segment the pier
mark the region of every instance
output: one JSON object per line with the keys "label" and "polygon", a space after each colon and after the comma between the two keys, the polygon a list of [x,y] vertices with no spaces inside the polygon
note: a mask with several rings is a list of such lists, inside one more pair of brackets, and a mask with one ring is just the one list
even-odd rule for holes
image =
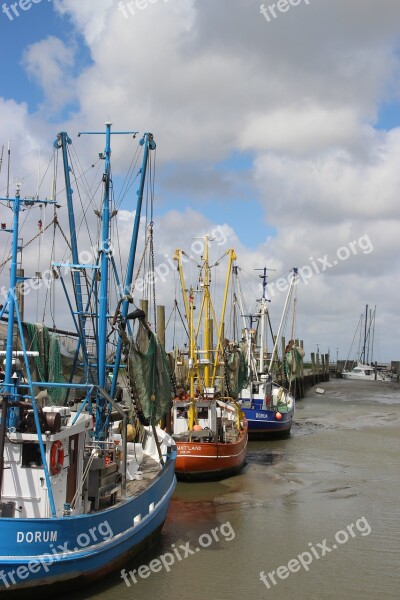
{"label": "pier", "polygon": [[[296,400],[298,400],[304,397],[308,389],[320,383],[329,381],[332,370],[336,373],[336,364],[333,368],[330,362],[330,358],[328,353],[324,354],[319,352],[315,353],[311,353],[311,362],[302,362],[299,373],[296,378],[291,382],[292,390]],[[284,362],[279,361],[276,365],[275,380],[282,386],[287,387],[288,383],[284,369]],[[295,339],[295,346],[304,350],[304,345],[303,340]],[[286,345],[285,337],[281,337],[281,343],[282,351],[284,356]]]}

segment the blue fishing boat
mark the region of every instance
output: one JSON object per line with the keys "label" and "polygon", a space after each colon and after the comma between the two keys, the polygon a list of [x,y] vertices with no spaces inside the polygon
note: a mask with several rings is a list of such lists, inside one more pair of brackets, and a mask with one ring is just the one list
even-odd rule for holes
{"label": "blue fishing boat", "polygon": [[[246,350],[248,369],[248,376],[246,385],[242,390],[239,398],[241,409],[247,418],[249,438],[288,436],[291,430],[295,409],[295,400],[290,385],[295,376],[298,372],[304,353],[302,349],[295,346],[293,340],[289,342],[283,359],[285,367],[285,375],[288,382],[288,387],[284,387],[274,381],[275,366],[277,361],[277,346],[288,311],[297,280],[297,269],[293,272],[279,328],[276,337],[271,333],[273,348],[268,361],[267,348],[267,323],[271,329],[268,311],[268,300],[266,294],[266,270],[264,268],[262,297],[259,301],[259,309],[256,315],[248,315],[244,330],[244,343]],[[242,315],[246,315],[242,304],[241,309]],[[257,329],[253,328],[254,321],[257,321]]]}
{"label": "blue fishing boat", "polygon": [[[23,198],[18,184],[15,197],[0,198],[12,214],[12,224],[2,227],[2,235],[12,235],[8,294],[0,310],[6,333],[0,360],[4,369],[0,389],[1,413],[0,437],[0,589],[3,594],[20,590],[50,591],[53,585],[81,584],[93,581],[127,564],[127,560],[148,548],[162,528],[176,482],[175,474],[176,446],[172,438],[156,425],[170,408],[172,395],[170,374],[163,348],[140,309],[130,311],[134,281],[133,275],[146,173],[155,144],[152,133],[144,133],[137,150],[143,153],[136,174],[139,186],[129,254],[125,274],[119,273],[112,248],[111,220],[116,214],[111,166],[111,138],[117,134],[136,136],[136,132],[111,131],[111,122],[106,124],[105,133],[105,149],[99,156],[102,165],[99,222],[98,251],[91,264],[82,261],[72,195],[70,155],[71,140],[66,132],[58,133],[53,154],[62,154],[70,236],[63,233],[72,259],[68,262],[51,262],[52,284],[61,288],[74,330],[63,334],[73,343],[72,353],[63,351],[59,330],[25,322],[22,316],[21,286],[30,280],[19,272],[21,244],[19,237],[20,211],[29,207],[53,205],[55,212],[60,209],[60,199]],[[129,399],[123,399],[124,390],[119,384],[120,373],[127,373]],[[60,219],[54,212],[54,229],[61,230]],[[62,306],[59,294],[56,308]]]}

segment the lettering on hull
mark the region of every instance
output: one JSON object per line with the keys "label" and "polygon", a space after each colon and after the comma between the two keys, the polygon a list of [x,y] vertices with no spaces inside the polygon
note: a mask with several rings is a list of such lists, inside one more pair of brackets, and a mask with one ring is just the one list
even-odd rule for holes
{"label": "lettering on hull", "polygon": [[20,531],[17,532],[17,540],[16,538],[17,543],[23,543],[21,542],[31,543],[48,542],[52,542],[57,541],[57,531],[51,531],[28,531],[24,532]]}

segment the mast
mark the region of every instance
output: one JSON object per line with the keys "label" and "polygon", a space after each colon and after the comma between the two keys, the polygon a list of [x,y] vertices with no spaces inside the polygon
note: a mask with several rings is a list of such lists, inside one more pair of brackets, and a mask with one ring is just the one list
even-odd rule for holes
{"label": "mast", "polygon": [[376,310],[376,306],[375,304],[374,311],[372,317],[372,332],[371,351],[371,355],[370,359],[371,365],[373,362],[373,352],[375,333],[375,326]]}
{"label": "mast", "polygon": [[366,364],[366,348],[367,334],[367,330],[368,310],[368,305],[366,305],[365,312],[364,331],[364,338],[363,343],[361,357],[362,355],[362,364]]}
{"label": "mast", "polygon": [[292,278],[289,288],[281,319],[273,348],[269,365],[268,371],[270,374],[275,355],[278,342],[280,338],[287,309],[292,292],[294,286],[297,278],[298,273],[298,269],[294,267],[293,271]]}
{"label": "mast", "polygon": [[194,381],[195,377],[195,366],[197,362],[195,354],[195,346],[194,323],[194,291],[191,286],[189,294],[189,333],[190,337],[189,344],[189,357],[190,389],[190,399],[193,400],[195,395]]}
{"label": "mast", "polygon": [[99,299],[98,332],[99,339],[98,358],[98,385],[105,389],[106,373],[107,326],[108,324],[108,286],[109,264],[109,255],[106,251],[110,246],[110,171],[111,149],[110,139],[111,137],[111,123],[107,121],[106,126],[105,159],[105,165],[103,177],[104,189],[102,215],[102,226],[100,246],[99,250],[100,254],[100,269],[101,277]]}
{"label": "mast", "polygon": [[[137,203],[133,230],[127,268],[123,293],[123,299],[121,310],[122,321],[126,318],[129,306],[129,299],[133,278],[133,272],[136,254],[138,236],[139,232],[140,220],[145,181],[149,159],[149,151],[157,148],[152,133],[145,133],[139,144],[144,146],[144,150],[141,171],[141,175],[139,188],[137,192]],[[114,398],[121,357],[122,343],[121,337],[119,337],[115,356],[113,374],[113,379],[110,394]]]}
{"label": "mast", "polygon": [[[20,182],[17,186],[15,198],[12,204],[13,216],[12,241],[12,247],[10,273],[10,285],[8,301],[8,315],[7,334],[5,380],[4,382],[10,392],[12,388],[13,362],[14,331],[15,309],[16,295],[17,273],[17,256],[19,248],[18,243],[19,220],[20,206],[21,201],[20,196]],[[15,427],[17,417],[15,408],[10,408],[7,421],[7,427]]]}
{"label": "mast", "polygon": [[[60,132],[54,144],[54,148],[61,148],[62,152],[65,184],[66,190],[70,236],[72,256],[72,262],[74,266],[79,266],[79,260],[77,240],[75,220],[73,204],[73,192],[71,184],[70,173],[71,170],[69,165],[67,148],[72,142],[66,132]],[[83,348],[85,357],[84,364],[85,374],[87,380],[89,367],[86,357],[85,336],[85,324],[84,309],[82,299],[82,289],[80,272],[76,268],[72,270],[73,283],[74,285],[78,316],[79,330],[79,338],[78,349],[81,342]]]}
{"label": "mast", "polygon": [[[238,300],[244,327],[244,333],[246,341],[247,355],[247,374],[249,381],[253,372],[256,376],[257,371],[251,347],[252,342],[250,333],[251,325],[251,314],[249,318],[250,327],[247,326],[246,319],[243,302],[243,295],[240,282],[238,275],[238,266],[233,266],[233,273],[235,276],[238,289]],[[251,387],[249,392],[252,394]]]}
{"label": "mast", "polygon": [[[98,301],[97,327],[98,337],[97,364],[97,381],[100,388],[106,389],[107,355],[107,337],[109,314],[108,298],[109,292],[109,266],[111,255],[110,222],[111,218],[110,213],[110,204],[111,202],[110,193],[112,181],[111,178],[111,134],[133,134],[134,136],[138,133],[134,131],[111,131],[112,122],[105,122],[106,129],[105,132],[80,132],[79,135],[105,135],[105,146],[104,153],[99,156],[104,159],[105,163],[102,180],[104,184],[102,213],[101,214],[102,225],[101,232],[101,238],[98,250],[100,258],[100,289]],[[97,398],[96,409],[96,419],[95,430],[96,438],[99,439],[104,433],[103,431],[107,416],[104,409],[106,402],[104,395],[100,394]],[[116,366],[114,365],[114,373]]]}
{"label": "mast", "polygon": [[237,257],[233,249],[229,249],[224,255],[229,255],[229,259],[223,300],[218,337],[215,358],[212,380],[212,386],[214,386],[217,370],[219,363],[220,352],[222,349],[222,334],[224,325],[226,308],[228,295],[230,278],[232,271],[232,266]]}
{"label": "mast", "polygon": [[7,163],[7,190],[6,197],[8,200],[9,196],[9,192],[10,176],[10,166],[11,156],[10,141],[8,141]]}
{"label": "mast", "polygon": [[204,238],[205,242],[204,267],[203,283],[204,289],[204,327],[203,331],[204,339],[203,343],[204,357],[204,383],[206,388],[210,387],[210,337],[211,333],[210,328],[210,294],[209,290],[210,280],[209,257],[209,238],[207,234]]}
{"label": "mast", "polygon": [[[264,372],[264,362],[265,340],[265,317],[267,313],[267,304],[268,300],[266,296],[267,278],[267,267],[262,268],[263,274],[259,276],[262,280],[262,289],[263,287],[262,296],[260,303],[260,353],[259,372],[262,373]],[[255,270],[260,270],[259,268]]]}
{"label": "mast", "polygon": [[[0,386],[6,390],[2,394],[3,398],[2,405],[2,421],[0,431],[0,498],[2,486],[4,451],[6,428],[14,428],[18,427],[20,409],[19,404],[21,397],[18,391],[18,386],[20,382],[20,377],[14,364],[14,324],[16,320],[21,343],[24,362],[28,380],[28,386],[30,394],[28,398],[32,405],[34,419],[40,453],[44,471],[45,480],[48,491],[50,508],[54,517],[56,513],[54,499],[45,452],[38,410],[34,393],[28,358],[28,354],[25,343],[20,311],[18,305],[17,285],[23,281],[22,277],[18,275],[18,253],[22,249],[18,242],[19,228],[19,218],[22,200],[20,194],[21,183],[17,183],[15,198],[9,198],[8,189],[6,198],[0,197],[2,201],[6,200],[10,203],[13,213],[13,225],[11,230],[4,231],[12,234],[12,246],[8,296],[0,313],[1,317],[4,313],[7,306],[8,317],[7,331],[5,380]],[[40,200],[36,197],[28,200],[29,204],[55,204],[54,200]]]}

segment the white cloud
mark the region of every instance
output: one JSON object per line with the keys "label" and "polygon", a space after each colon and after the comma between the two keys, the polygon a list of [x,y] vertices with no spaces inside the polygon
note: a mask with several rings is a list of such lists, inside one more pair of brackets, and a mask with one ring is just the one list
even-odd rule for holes
{"label": "white cloud", "polygon": [[[268,24],[259,13],[259,1],[240,0],[152,2],[127,20],[118,8],[118,2],[59,0],[54,4],[64,17],[68,16],[87,45],[93,63],[73,78],[75,49],[52,37],[35,44],[26,52],[26,70],[45,91],[45,105],[56,111],[73,98],[79,98],[80,110],[61,126],[74,135],[81,128],[99,128],[108,117],[116,127],[153,131],[158,145],[157,156],[166,169],[173,160],[188,166],[188,171],[226,159],[234,151],[247,150],[254,158],[254,169],[245,175],[257,191],[268,225],[275,227],[278,234],[252,252],[242,243],[244,229],[251,229],[252,216],[244,210],[241,225],[232,225],[228,202],[225,219],[215,218],[228,227],[240,260],[250,269],[266,264],[281,271],[327,254],[334,255],[338,248],[367,234],[375,245],[372,253],[353,256],[299,288],[305,342],[321,342],[324,330],[328,344],[343,346],[350,325],[366,302],[380,305],[387,344],[386,358],[397,358],[397,300],[392,279],[398,276],[398,210],[400,129],[385,132],[374,129],[382,103],[399,97],[398,21],[400,6],[397,0],[386,0],[382,6],[371,0],[322,0],[294,9]],[[176,191],[188,198],[188,211],[169,210],[158,223],[159,255],[172,253],[176,244],[190,246],[191,236],[200,234],[213,224],[202,213],[201,195],[208,193],[207,184],[184,175],[173,180]],[[43,130],[50,131],[44,114],[28,115],[26,105],[5,104],[12,126],[0,125],[1,136],[29,136],[33,148],[43,142]],[[84,141],[87,164],[103,144],[98,138]],[[119,221],[123,236],[131,215],[120,212]]]}
{"label": "white cloud", "polygon": [[74,92],[71,73],[74,65],[74,51],[73,47],[69,47],[56,37],[50,36],[49,37],[28,47],[25,52],[23,58],[23,65],[30,79],[39,85],[43,91],[46,99],[45,104],[46,109],[50,108],[52,111],[60,109],[69,101],[74,98]]}

